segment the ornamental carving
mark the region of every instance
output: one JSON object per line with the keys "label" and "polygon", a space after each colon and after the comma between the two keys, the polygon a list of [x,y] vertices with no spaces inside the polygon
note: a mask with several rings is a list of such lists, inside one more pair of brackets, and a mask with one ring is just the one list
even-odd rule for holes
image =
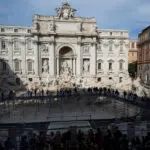
{"label": "ornamental carving", "polygon": [[103,44],[105,47],[109,46],[109,43],[106,39],[103,43]]}
{"label": "ornamental carving", "polygon": [[129,42],[125,42],[126,49],[127,48],[129,47]]}
{"label": "ornamental carving", "polygon": [[120,42],[120,45],[123,45],[124,43],[124,41],[122,39]]}
{"label": "ornamental carving", "polygon": [[84,45],[83,48],[83,54],[89,54],[90,52],[90,46],[88,45]]}
{"label": "ornamental carving", "polygon": [[85,74],[90,72],[90,60],[88,59],[84,59],[83,62],[83,71]]}
{"label": "ornamental carving", "polygon": [[120,46],[119,45],[119,41],[115,40],[114,45],[116,47]]}
{"label": "ornamental carving", "polygon": [[41,48],[41,53],[47,54],[49,51],[47,46],[46,45],[42,45]]}
{"label": "ornamental carving", "polygon": [[42,60],[42,73],[48,73],[49,71],[49,59],[46,58]]}
{"label": "ornamental carving", "polygon": [[55,31],[56,27],[54,22],[52,20],[49,25],[49,28],[48,28],[50,32],[53,31]]}
{"label": "ornamental carving", "polygon": [[57,17],[60,18],[66,19],[73,18],[75,14],[75,12],[76,10],[72,8],[71,7],[67,2],[64,2],[62,7],[60,8],[56,8],[57,13]]}

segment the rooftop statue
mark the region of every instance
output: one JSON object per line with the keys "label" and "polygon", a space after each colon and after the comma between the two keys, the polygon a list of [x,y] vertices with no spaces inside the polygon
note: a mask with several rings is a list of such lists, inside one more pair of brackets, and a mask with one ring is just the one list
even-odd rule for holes
{"label": "rooftop statue", "polygon": [[62,2],[62,7],[60,8],[56,8],[57,13],[57,17],[59,18],[66,19],[73,18],[75,14],[75,12],[76,10],[72,8],[71,7],[66,0]]}

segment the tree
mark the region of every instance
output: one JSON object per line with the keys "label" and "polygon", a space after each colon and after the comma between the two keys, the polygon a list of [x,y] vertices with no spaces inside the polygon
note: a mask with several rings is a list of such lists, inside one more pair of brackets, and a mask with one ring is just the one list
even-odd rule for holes
{"label": "tree", "polygon": [[134,63],[129,63],[128,68],[129,76],[134,79],[135,77],[136,79],[137,71],[137,62],[132,62]]}

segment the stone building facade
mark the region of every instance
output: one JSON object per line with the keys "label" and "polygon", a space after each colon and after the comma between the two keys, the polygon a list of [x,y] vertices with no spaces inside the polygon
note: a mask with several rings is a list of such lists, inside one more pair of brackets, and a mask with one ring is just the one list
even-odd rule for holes
{"label": "stone building facade", "polygon": [[141,33],[139,34],[138,39],[138,65],[137,69],[138,77],[142,80],[140,81],[146,85],[150,85],[150,26],[146,27],[148,28],[143,29]]}
{"label": "stone building facade", "polygon": [[138,49],[137,44],[137,40],[130,40],[129,49],[129,63],[137,62],[137,57]]}
{"label": "stone building facade", "polygon": [[[96,18],[90,18],[76,17],[75,14],[76,10],[71,7],[68,3],[63,3],[62,7],[56,9],[57,15],[55,16],[49,16],[35,15],[33,19],[33,25],[30,27],[8,26],[0,25],[0,48],[1,78],[7,74],[9,79],[14,81],[21,80],[25,85],[31,84],[35,86],[52,87],[65,84],[70,84],[74,86],[76,85],[81,87],[86,86],[107,85],[110,80],[110,85],[115,85],[128,78],[128,62],[129,40],[129,33],[125,30],[107,30],[97,29]],[[7,71],[6,63],[8,64],[9,68],[13,73],[10,75]],[[13,74],[17,75],[18,79],[13,80]]]}

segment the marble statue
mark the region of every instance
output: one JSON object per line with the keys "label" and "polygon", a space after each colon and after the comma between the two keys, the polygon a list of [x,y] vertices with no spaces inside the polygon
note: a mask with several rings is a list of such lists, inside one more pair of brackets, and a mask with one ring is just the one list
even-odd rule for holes
{"label": "marble statue", "polygon": [[71,74],[71,70],[67,62],[64,62],[61,67],[61,74],[65,76],[70,76]]}
{"label": "marble statue", "polygon": [[70,17],[74,17],[74,10],[72,9],[70,9],[70,14],[69,15]]}
{"label": "marble statue", "polygon": [[86,73],[90,71],[90,63],[87,61],[85,61],[84,64],[84,72]]}
{"label": "marble statue", "polygon": [[43,73],[48,73],[49,69],[48,60],[45,59],[43,62],[43,64],[42,69]]}
{"label": "marble statue", "polygon": [[48,53],[48,47],[46,45],[42,45],[42,46],[41,50],[42,48],[42,53]]}
{"label": "marble statue", "polygon": [[69,9],[64,9],[63,12],[63,17],[64,19],[68,19],[69,17],[70,12]]}
{"label": "marble statue", "polygon": [[57,12],[57,17],[61,18],[62,16],[62,9],[61,8],[57,8],[56,10]]}
{"label": "marble statue", "polygon": [[89,46],[87,45],[83,47],[83,53],[89,53]]}

